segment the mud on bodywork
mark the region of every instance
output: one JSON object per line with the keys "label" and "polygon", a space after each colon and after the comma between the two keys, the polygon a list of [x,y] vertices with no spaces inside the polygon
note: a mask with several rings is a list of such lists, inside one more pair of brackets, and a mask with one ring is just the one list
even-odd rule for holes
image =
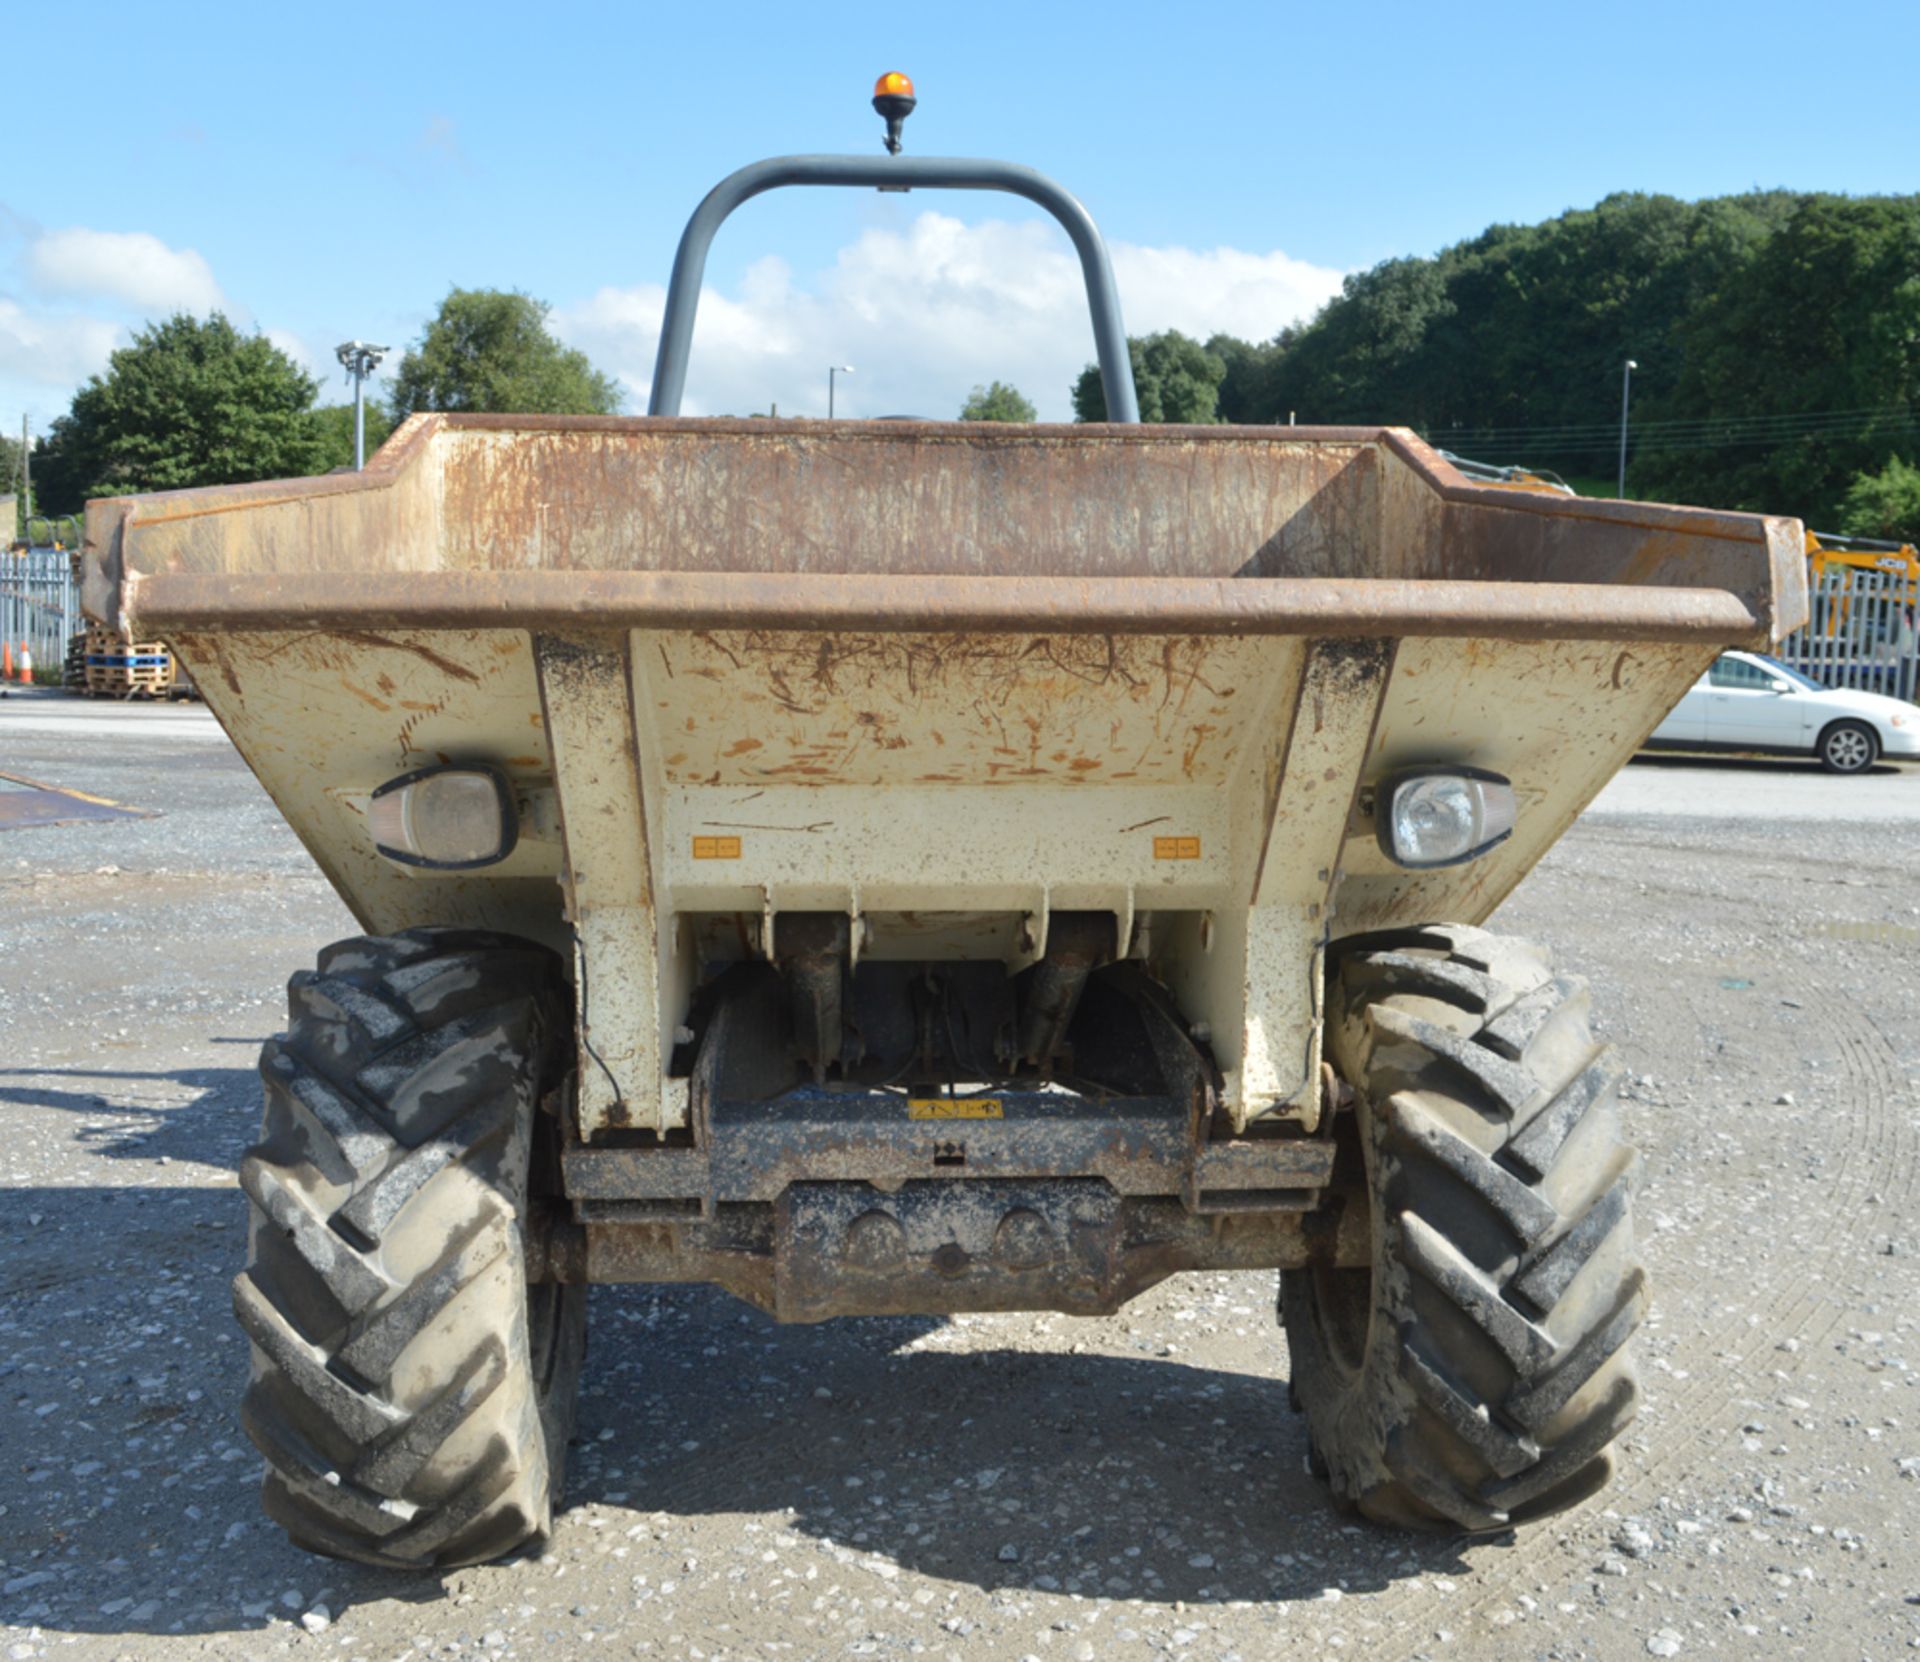
{"label": "mud on bodywork", "polygon": [[[1278,1115],[1311,1129],[1319,1114],[1317,953],[1353,929],[1486,916],[1719,648],[1789,630],[1805,610],[1798,536],[1790,522],[1477,488],[1410,436],[1390,430],[1019,428],[434,416],[410,421],[362,475],[99,502],[89,509],[85,596],[101,619],[169,635],[235,742],[366,927],[478,922],[553,944],[573,960],[579,1019],[577,1137],[692,1134],[687,1081],[672,1062],[695,998],[729,963],[775,961],[783,916],[838,916],[849,963],[968,959],[1020,974],[1046,959],[1053,917],[1100,918],[1115,960],[1145,965],[1211,1047],[1230,1132]],[[487,762],[510,778],[530,829],[503,866],[460,875],[400,870],[371,850],[363,803],[385,779],[434,760]],[[1360,827],[1368,785],[1397,767],[1455,761],[1511,777],[1521,806],[1517,832],[1486,859],[1435,873],[1390,867]]]}

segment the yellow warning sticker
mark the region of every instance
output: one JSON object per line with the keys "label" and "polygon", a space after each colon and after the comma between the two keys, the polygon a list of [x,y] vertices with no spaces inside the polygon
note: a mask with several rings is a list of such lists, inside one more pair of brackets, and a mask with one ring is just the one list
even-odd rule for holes
{"label": "yellow warning sticker", "polygon": [[1002,1119],[1004,1115],[1002,1099],[971,1099],[938,1098],[934,1099],[909,1099],[908,1116],[910,1120],[959,1120]]}
{"label": "yellow warning sticker", "polygon": [[694,836],[692,840],[692,857],[696,860],[734,860],[740,858],[742,850],[741,839],[737,836]]}
{"label": "yellow warning sticker", "polygon": [[1153,840],[1153,855],[1156,860],[1197,860],[1201,858],[1201,839],[1196,836],[1155,836]]}

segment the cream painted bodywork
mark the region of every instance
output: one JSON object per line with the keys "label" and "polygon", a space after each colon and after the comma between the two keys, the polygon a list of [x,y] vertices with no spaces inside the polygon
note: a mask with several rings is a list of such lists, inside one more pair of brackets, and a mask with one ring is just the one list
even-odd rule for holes
{"label": "cream painted bodywork", "polygon": [[[909,637],[859,670],[796,678],[791,638],[767,642],[638,631],[555,643],[514,632],[406,635],[343,642],[325,633],[182,636],[176,645],[266,787],[370,931],[455,922],[543,938],[585,963],[581,1127],[669,1128],[685,1123],[685,1094],[663,1072],[703,963],[767,951],[781,911],[847,910],[863,953],[884,958],[998,957],[1017,970],[1042,952],[1051,911],[1109,911],[1119,944],[1151,961],[1190,1019],[1208,1028],[1239,1120],[1282,1109],[1312,1125],[1319,1109],[1314,957],[1326,937],[1430,919],[1481,922],[1598,789],[1714,649],[1593,647],[1578,643],[1401,641],[1377,682],[1354,676],[1346,657],[1292,638],[1125,641],[1098,678],[1056,665],[1034,639],[956,639],[951,663],[934,637]],[[432,762],[473,760],[504,766],[532,824],[503,866],[437,875],[377,855],[364,828],[365,797],[389,777]],[[1513,777],[1521,807],[1515,837],[1472,865],[1415,875],[1386,862],[1355,799],[1388,771],[1425,761],[1473,763]],[[737,857],[694,858],[698,838],[737,837]],[[1192,839],[1197,858],[1159,858],[1165,838]],[[1633,713],[1611,732],[1594,727],[1609,702]],[[904,700],[908,656],[921,694]]]}

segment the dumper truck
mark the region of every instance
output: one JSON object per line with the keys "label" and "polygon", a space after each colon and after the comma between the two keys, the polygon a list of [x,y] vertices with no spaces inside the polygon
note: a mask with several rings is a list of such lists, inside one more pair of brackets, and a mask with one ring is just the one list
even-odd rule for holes
{"label": "dumper truck", "polygon": [[[1100,1316],[1178,1271],[1274,1271],[1309,1459],[1343,1506],[1394,1527],[1500,1533],[1595,1493],[1637,1402],[1629,1339],[1646,1309],[1610,1050],[1594,1038],[1584,981],[1484,923],[1722,648],[1765,646],[1806,616],[1801,530],[1794,521],[1476,485],[1408,432],[1388,427],[1140,426],[1107,252],[1084,207],[1048,178],[1010,163],[888,155],[778,157],[729,176],[693,215],[676,259],[647,417],[415,415],[360,473],[101,500],[86,511],[85,608],[125,639],[163,638],[362,930],[290,978],[288,1027],[263,1047],[264,1129],[239,1170],[252,1227],[233,1302],[252,1355],[241,1420],[265,1459],[264,1507],[304,1549],[422,1570],[496,1558],[552,1530],[594,1282],[713,1283],[782,1321],[1031,1309]],[[1006,190],[1052,213],[1080,254],[1111,422],[1094,425],[691,419],[679,413],[707,244],[732,210],[767,189]]]}

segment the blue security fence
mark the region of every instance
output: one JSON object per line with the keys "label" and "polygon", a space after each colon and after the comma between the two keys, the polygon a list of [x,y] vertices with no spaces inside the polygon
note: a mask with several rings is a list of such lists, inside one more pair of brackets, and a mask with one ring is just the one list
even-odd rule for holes
{"label": "blue security fence", "polygon": [[79,606],[78,582],[74,569],[74,546],[58,534],[67,527],[36,519],[29,524],[29,536],[46,538],[7,548],[0,544],[0,636],[18,671],[23,650],[31,655],[35,681],[45,685],[62,680],[71,637],[86,625]]}

